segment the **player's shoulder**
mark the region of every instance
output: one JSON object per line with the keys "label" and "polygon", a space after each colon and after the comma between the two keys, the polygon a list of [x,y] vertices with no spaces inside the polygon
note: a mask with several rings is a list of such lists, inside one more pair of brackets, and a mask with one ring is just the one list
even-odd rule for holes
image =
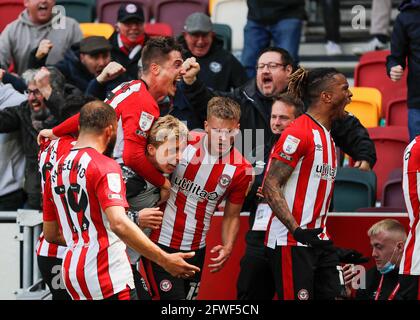
{"label": "player's shoulder", "polygon": [[121,173],[121,169],[118,163],[113,159],[103,154],[92,148],[88,148],[84,150],[89,156],[91,159],[91,170],[97,172],[101,175],[111,172],[114,172]]}
{"label": "player's shoulder", "polygon": [[233,158],[233,162],[232,164],[239,168],[241,170],[247,170],[251,168],[252,170],[252,166],[251,164],[242,154],[239,150],[234,147],[233,147],[231,153],[232,151]]}

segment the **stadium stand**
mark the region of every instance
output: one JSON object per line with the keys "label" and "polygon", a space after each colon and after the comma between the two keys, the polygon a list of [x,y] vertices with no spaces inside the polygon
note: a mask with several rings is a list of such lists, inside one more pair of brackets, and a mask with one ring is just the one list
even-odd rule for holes
{"label": "stadium stand", "polygon": [[0,32],[2,32],[5,27],[10,23],[15,20],[24,9],[23,1],[21,0],[0,0],[0,10],[1,14],[0,25]]}
{"label": "stadium stand", "polygon": [[347,105],[345,110],[351,113],[356,116],[365,127],[369,128],[378,126],[379,121],[381,113],[382,99],[381,93],[378,89],[365,87],[354,87],[350,89],[353,94],[352,101],[349,105]]}
{"label": "stadium stand", "polygon": [[114,32],[114,28],[111,24],[105,23],[80,23],[80,27],[84,37],[93,36],[103,36],[108,39],[112,34]]}
{"label": "stadium stand", "polygon": [[96,0],[57,0],[55,4],[64,6],[66,15],[76,20],[80,23],[94,22],[95,18],[95,6]]}
{"label": "stadium stand", "polygon": [[402,185],[402,177],[403,175],[402,168],[399,168],[392,171],[389,175],[388,179],[385,183],[383,188],[382,201],[382,206],[385,207],[401,208],[402,213],[407,211],[404,199]]}
{"label": "stadium stand", "polygon": [[385,121],[386,125],[391,126],[408,126],[408,115],[407,100],[404,96],[404,98],[399,98],[389,101],[385,106]]}
{"label": "stadium stand", "polygon": [[186,18],[192,13],[197,12],[208,13],[208,0],[153,0],[153,6],[154,18],[156,22],[164,22],[170,24],[176,37],[184,30],[184,23]]}
{"label": "stadium stand", "polygon": [[226,24],[217,23],[213,23],[213,30],[216,34],[216,36],[222,40],[223,40],[224,45],[223,46],[225,50],[230,51],[232,50],[232,30],[230,26]]}
{"label": "stadium stand", "polygon": [[145,18],[145,22],[149,22],[151,18],[152,14],[152,10],[151,5],[152,1],[148,0],[135,0],[129,1],[131,0],[125,1],[121,0],[96,0],[96,12],[98,21],[108,23],[112,25],[115,25],[117,21],[117,16],[118,10],[121,4],[126,3],[136,3],[141,5],[143,9]]}
{"label": "stadium stand", "polygon": [[333,210],[337,212],[353,212],[362,207],[370,207],[375,205],[376,193],[376,183],[377,179],[375,174],[373,171],[365,172],[355,168],[341,167],[338,168],[335,183],[333,198],[332,202]]}
{"label": "stadium stand", "polygon": [[162,36],[173,36],[173,32],[172,28],[169,24],[165,23],[145,23],[144,27],[145,31],[145,33],[151,37]]}

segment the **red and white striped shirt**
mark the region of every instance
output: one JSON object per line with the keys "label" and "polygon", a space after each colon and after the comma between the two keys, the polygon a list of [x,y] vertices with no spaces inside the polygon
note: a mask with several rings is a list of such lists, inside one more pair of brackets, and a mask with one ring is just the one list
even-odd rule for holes
{"label": "red and white striped shirt", "polygon": [[210,226],[211,218],[220,202],[225,198],[229,201],[236,204],[242,204],[252,180],[252,167],[249,163],[234,147],[222,157],[215,157],[210,155],[207,149],[207,135],[200,135],[194,137],[194,141],[187,146],[177,167],[172,175],[170,197],[166,204],[161,229],[152,231],[151,240],[165,246],[180,250],[197,250],[206,246],[206,235]]}
{"label": "red and white striped shirt", "polygon": [[58,220],[61,229],[67,245],[67,249],[63,261],[63,277],[65,285],[72,298],[76,300],[91,300],[104,299],[125,290],[127,287],[134,288],[132,272],[126,252],[126,245],[111,231],[105,211],[109,206],[119,206],[128,207],[125,195],[125,186],[122,178],[120,166],[113,160],[99,153],[93,148],[72,149],[68,154],[61,157],[52,170],[50,179],[46,181],[44,203],[48,202],[44,211],[44,221]]}
{"label": "red and white striped shirt", "polygon": [[[320,235],[320,239],[328,239],[325,227],[327,213],[331,199],[336,172],[336,158],[335,145],[328,130],[307,114],[304,114],[288,127],[282,134],[279,140],[273,148],[267,168],[269,168],[273,158],[295,168],[283,189],[288,206],[298,225],[303,229],[323,228],[324,232]],[[267,230],[265,242],[266,246],[274,249],[277,246],[304,246],[300,243],[297,243],[293,236],[278,218],[272,213]]]}
{"label": "red and white striped shirt", "polygon": [[400,266],[400,273],[406,275],[420,275],[420,225],[419,221],[420,217],[419,211],[420,207],[420,136],[417,136],[407,147],[404,153],[403,176],[403,190],[405,201],[409,216],[410,224],[410,230],[406,242]]}
{"label": "red and white striped shirt", "polygon": [[[70,136],[64,136],[55,140],[48,140],[43,142],[40,146],[40,150],[38,155],[39,169],[41,176],[41,187],[43,193],[44,191],[44,185],[46,180],[50,178],[50,172],[54,165],[62,155],[68,153],[75,143],[75,139]],[[63,259],[66,247],[50,243],[45,240],[43,233],[41,233],[36,246],[36,252],[38,256],[51,257]]]}

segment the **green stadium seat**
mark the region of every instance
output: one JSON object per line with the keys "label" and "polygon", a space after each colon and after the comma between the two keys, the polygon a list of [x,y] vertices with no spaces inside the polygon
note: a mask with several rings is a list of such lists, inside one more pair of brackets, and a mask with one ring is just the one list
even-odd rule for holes
{"label": "green stadium seat", "polygon": [[57,0],[55,4],[64,6],[66,12],[66,16],[73,18],[79,22],[79,23],[92,22],[95,20],[95,10],[96,0]]}
{"label": "green stadium seat", "polygon": [[224,49],[230,52],[232,47],[232,30],[230,26],[226,24],[213,23],[213,30],[216,34],[216,37],[222,40],[223,40],[224,46],[223,44]]}

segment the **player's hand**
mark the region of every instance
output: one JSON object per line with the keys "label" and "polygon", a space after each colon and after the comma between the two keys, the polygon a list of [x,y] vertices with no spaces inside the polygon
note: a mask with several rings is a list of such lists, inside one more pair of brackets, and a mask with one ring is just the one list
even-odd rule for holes
{"label": "player's hand", "polygon": [[45,141],[46,139],[55,140],[59,138],[57,137],[53,134],[53,130],[51,129],[44,129],[40,131],[37,137],[37,142],[39,146],[43,141]]}
{"label": "player's hand", "polygon": [[50,72],[46,67],[42,67],[35,75],[34,78],[35,84],[37,88],[41,93],[44,98],[48,100],[51,95],[52,91],[52,88],[50,82]]}
{"label": "player's hand", "polygon": [[169,180],[166,177],[165,179],[165,183],[161,186],[160,191],[160,199],[158,203],[157,202],[157,206],[159,206],[164,203],[169,199],[170,195],[171,184]]}
{"label": "player's hand", "polygon": [[159,229],[162,223],[163,217],[163,212],[158,207],[156,208],[146,208],[139,211],[138,216],[138,223],[140,228],[143,229],[148,228],[155,229]]}
{"label": "player's hand", "polygon": [[315,248],[318,247],[324,247],[331,246],[333,242],[330,240],[323,240],[319,239],[318,235],[323,232],[323,228],[309,229],[303,229],[299,227],[294,231],[293,236],[295,240],[301,243]]}
{"label": "player's hand", "polygon": [[354,167],[360,169],[362,171],[370,171],[371,169],[369,162],[365,160],[359,160],[354,163]]}
{"label": "player's hand", "polygon": [[187,278],[192,277],[198,272],[200,272],[200,268],[194,265],[189,264],[184,260],[191,258],[195,255],[195,252],[191,252],[185,253],[177,252],[179,253],[168,254],[163,261],[162,267],[173,276],[179,278]]}
{"label": "player's hand", "polygon": [[0,68],[0,82],[4,81],[3,80],[3,78],[6,72],[5,70]]}
{"label": "player's hand", "polygon": [[46,56],[50,51],[53,47],[53,43],[49,40],[47,39],[43,39],[40,43],[37,50],[35,55],[36,59],[40,60]]}
{"label": "player's hand", "polygon": [[192,85],[196,80],[197,75],[200,70],[200,66],[195,57],[192,57],[185,60],[182,67],[184,69],[185,73],[183,77],[184,82],[188,85]]}
{"label": "player's hand", "polygon": [[404,70],[401,65],[397,65],[397,66],[392,67],[390,71],[390,76],[391,80],[395,82],[400,80],[402,78],[404,71]]}
{"label": "player's hand", "polygon": [[120,64],[116,62],[112,61],[104,68],[97,78],[96,78],[99,83],[105,83],[109,81],[113,80],[125,72],[126,72],[126,69]]}
{"label": "player's hand", "polygon": [[218,256],[215,258],[210,258],[210,259],[213,263],[208,265],[208,267],[213,269],[210,269],[210,272],[214,273],[220,271],[223,267],[225,263],[228,259],[229,258],[231,253],[231,249],[228,249],[227,247],[220,245],[218,245],[213,248],[212,248],[210,252],[213,253],[218,253]]}

